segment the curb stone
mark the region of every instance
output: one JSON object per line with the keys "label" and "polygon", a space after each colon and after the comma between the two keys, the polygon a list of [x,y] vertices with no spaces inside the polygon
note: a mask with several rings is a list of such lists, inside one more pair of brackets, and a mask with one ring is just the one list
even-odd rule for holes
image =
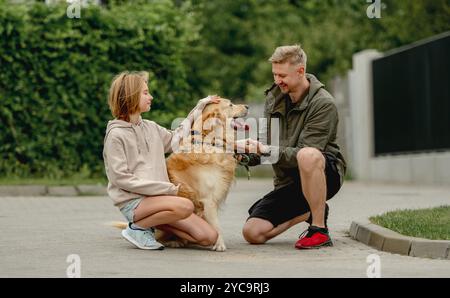
{"label": "curb stone", "polygon": [[442,240],[432,240],[420,238],[405,236],[383,227],[379,226],[368,221],[362,222],[353,221],[350,227],[350,236],[354,239],[379,250],[387,252],[415,257],[431,258],[436,259],[450,259],[450,241]]}
{"label": "curb stone", "polygon": [[83,195],[88,196],[86,195],[93,196],[107,196],[107,188],[106,186],[98,185],[80,185],[75,187],[77,190],[79,195]]}
{"label": "curb stone", "polygon": [[45,186],[33,185],[32,187],[31,185],[25,186],[19,185],[15,186],[9,185],[3,185],[1,186],[0,187],[0,196],[42,196],[47,195],[48,191],[47,187]]}
{"label": "curb stone", "polygon": [[77,196],[78,194],[78,193],[75,187],[71,186],[51,186],[53,187],[48,187],[48,191],[47,195],[52,196]]}
{"label": "curb stone", "polygon": [[435,255],[447,255],[447,259],[450,259],[450,255],[449,253],[450,247],[448,241],[430,240],[423,240],[421,241],[414,241],[412,242],[410,255],[413,256],[423,257],[427,257],[431,258]]}
{"label": "curb stone", "polygon": [[0,196],[77,196],[81,195],[86,196],[107,196],[106,186],[100,185],[91,185],[69,186],[52,186],[30,185],[0,185]]}

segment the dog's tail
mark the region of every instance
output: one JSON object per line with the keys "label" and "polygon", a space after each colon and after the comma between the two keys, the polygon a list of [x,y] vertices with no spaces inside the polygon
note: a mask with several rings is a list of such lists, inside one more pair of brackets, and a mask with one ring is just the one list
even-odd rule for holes
{"label": "dog's tail", "polygon": [[[128,224],[127,222],[116,221],[112,221],[107,224],[109,226],[111,226],[122,230],[127,228]],[[166,235],[164,231],[157,229],[156,228],[155,237],[157,239],[163,241],[165,237],[171,237],[169,236],[175,237],[172,235]],[[180,241],[182,241],[181,239]]]}
{"label": "dog's tail", "polygon": [[113,221],[109,223],[109,225],[119,229],[126,229],[128,224],[125,222],[115,221]]}

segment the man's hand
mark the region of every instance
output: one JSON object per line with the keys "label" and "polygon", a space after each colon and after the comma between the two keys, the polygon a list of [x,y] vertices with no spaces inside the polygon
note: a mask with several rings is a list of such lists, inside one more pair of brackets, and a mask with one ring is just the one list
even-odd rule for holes
{"label": "man's hand", "polygon": [[255,146],[251,145],[250,139],[242,139],[244,140],[239,140],[235,142],[234,149],[235,152],[240,153],[257,153],[257,149]]}
{"label": "man's hand", "polygon": [[269,151],[269,147],[265,145],[264,145],[260,142],[249,138],[244,140],[239,140],[235,142],[235,146],[234,148],[237,153],[255,153],[259,155],[263,154],[267,154]]}

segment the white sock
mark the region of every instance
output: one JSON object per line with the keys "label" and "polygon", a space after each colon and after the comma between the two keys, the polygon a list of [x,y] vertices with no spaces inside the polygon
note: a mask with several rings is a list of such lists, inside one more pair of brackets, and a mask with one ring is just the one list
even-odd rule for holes
{"label": "white sock", "polygon": [[142,231],[146,230],[146,229],[139,226],[134,223],[131,223],[130,226],[131,229],[136,230],[144,230]]}

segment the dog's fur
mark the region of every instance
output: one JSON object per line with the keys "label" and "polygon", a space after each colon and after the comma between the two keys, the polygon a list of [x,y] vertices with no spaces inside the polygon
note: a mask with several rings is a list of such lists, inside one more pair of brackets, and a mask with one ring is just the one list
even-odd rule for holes
{"label": "dog's fur", "polygon": [[[227,99],[222,98],[219,103],[208,104],[204,109],[201,117],[194,121],[192,128],[192,139],[184,140],[181,144],[178,153],[172,153],[167,160],[167,167],[170,181],[176,185],[180,184],[178,196],[190,199],[194,204],[195,208],[194,213],[203,218],[218,232],[218,238],[212,249],[218,251],[225,251],[226,247],[219,222],[218,213],[219,206],[225,201],[235,174],[237,163],[232,150],[225,153],[225,147],[233,148],[235,134],[233,130],[227,127],[233,119],[246,116],[247,112],[247,107],[243,105],[234,105]],[[159,231],[156,238],[167,246],[174,247],[184,246],[187,242],[177,238],[173,240],[174,234],[169,237],[165,232]]]}

